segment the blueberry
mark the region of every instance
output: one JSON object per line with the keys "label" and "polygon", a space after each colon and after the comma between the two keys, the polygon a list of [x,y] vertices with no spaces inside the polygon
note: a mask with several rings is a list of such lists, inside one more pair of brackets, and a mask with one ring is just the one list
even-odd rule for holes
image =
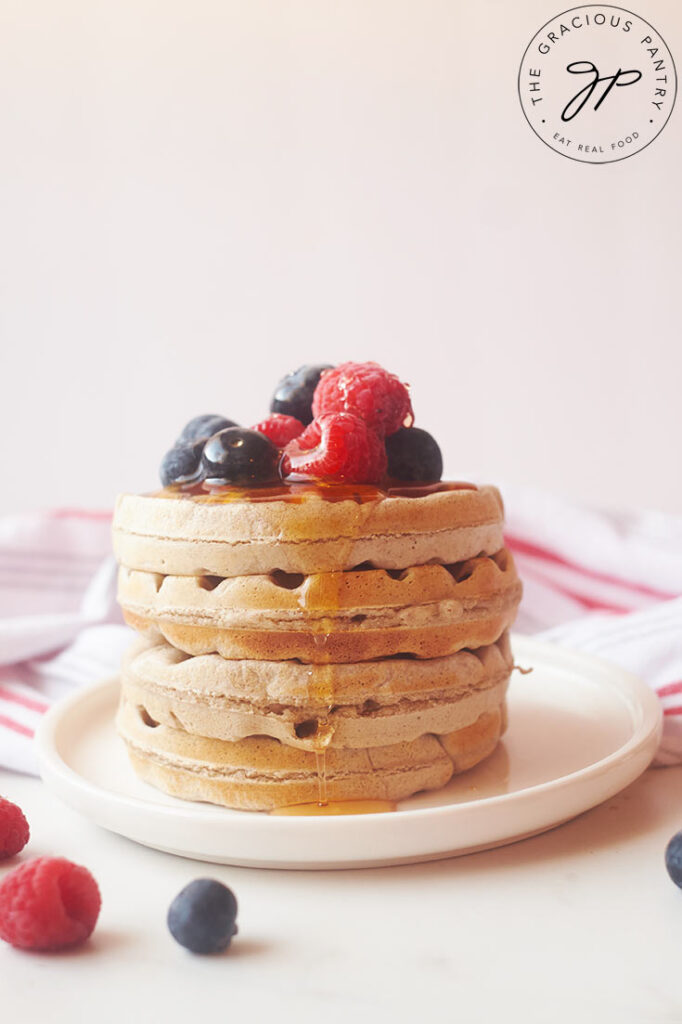
{"label": "blueberry", "polygon": [[177,443],[182,444],[200,440],[206,440],[214,434],[229,427],[238,426],[235,422],[215,414],[206,414],[195,417],[186,424],[181,433]]}
{"label": "blueberry", "polygon": [[204,954],[218,953],[227,949],[236,931],[237,902],[232,890],[217,880],[203,878],[194,880],[181,890],[172,902],[168,911],[167,922],[171,934],[178,943],[192,952]]}
{"label": "blueberry", "polygon": [[309,424],[313,420],[312,407],[313,394],[323,371],[333,367],[326,365],[305,365],[282,379],[277,386],[270,405],[270,411],[287,415],[293,416],[305,425]]}
{"label": "blueberry", "polygon": [[673,882],[682,889],[682,830],[674,835],[668,844],[665,853],[665,862],[668,873]]}
{"label": "blueberry", "polygon": [[233,484],[245,486],[271,482],[279,478],[278,467],[280,456],[278,449],[265,435],[253,430],[237,427],[232,427],[220,431],[211,437],[205,444],[202,459],[203,475],[211,482]]}
{"label": "blueberry", "polygon": [[201,460],[204,447],[204,440],[195,443],[177,444],[166,453],[161,464],[160,471],[162,486],[199,479],[201,475]]}
{"label": "blueberry", "polygon": [[436,482],[441,479],[443,464],[441,451],[435,439],[427,432],[418,428],[400,428],[386,439],[386,448],[388,459],[388,476],[397,480],[409,482]]}

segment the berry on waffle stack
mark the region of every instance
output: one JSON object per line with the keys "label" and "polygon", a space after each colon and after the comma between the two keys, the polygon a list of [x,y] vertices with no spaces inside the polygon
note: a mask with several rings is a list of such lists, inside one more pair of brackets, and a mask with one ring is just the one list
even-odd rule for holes
{"label": "berry on waffle stack", "polygon": [[508,638],[522,589],[502,536],[503,506],[495,487],[441,481],[442,459],[436,439],[416,426],[408,389],[398,378],[373,363],[302,367],[278,384],[269,416],[247,430],[218,415],[198,416],[187,425],[160,467],[163,490],[149,495],[119,497],[114,520],[114,546],[120,564],[119,597],[126,619],[142,635],[122,666],[122,699],[117,723],[139,777],[172,794],[242,809],[281,811],[339,802],[339,811],[389,809],[375,801],[397,801],[420,790],[440,787],[493,752],[506,723],[505,695],[513,664]]}

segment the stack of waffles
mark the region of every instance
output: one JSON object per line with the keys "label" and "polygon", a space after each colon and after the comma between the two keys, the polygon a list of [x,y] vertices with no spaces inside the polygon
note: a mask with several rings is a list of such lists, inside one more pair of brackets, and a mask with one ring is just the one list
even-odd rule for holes
{"label": "stack of waffles", "polygon": [[502,537],[503,507],[497,488],[443,483],[430,487],[383,491],[367,486],[284,485],[268,490],[222,489],[215,493],[173,487],[149,496],[124,495],[118,501],[114,524],[115,549],[120,564],[119,597],[126,619],[141,636],[124,663],[118,727],[138,776],[174,796],[257,811],[321,801],[399,800],[421,790],[437,788],[492,753],[506,724],[505,696],[513,663],[508,637],[522,589]]}

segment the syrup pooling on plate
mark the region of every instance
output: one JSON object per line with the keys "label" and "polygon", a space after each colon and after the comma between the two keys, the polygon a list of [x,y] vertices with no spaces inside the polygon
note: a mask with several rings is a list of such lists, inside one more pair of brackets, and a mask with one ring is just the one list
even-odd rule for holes
{"label": "syrup pooling on plate", "polygon": [[329,801],[323,804],[317,803],[299,804],[280,807],[270,811],[269,815],[280,816],[333,816],[384,813],[396,812],[397,804],[391,801],[383,800],[368,800]]}

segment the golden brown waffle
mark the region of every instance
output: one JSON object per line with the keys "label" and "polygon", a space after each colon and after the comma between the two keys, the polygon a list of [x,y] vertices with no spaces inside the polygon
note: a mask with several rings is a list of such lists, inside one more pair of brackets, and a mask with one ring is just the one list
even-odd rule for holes
{"label": "golden brown waffle", "polygon": [[510,554],[504,549],[492,557],[480,556],[452,566],[424,565],[400,571],[373,569],[307,576],[277,573],[269,575],[231,578],[181,577],[121,570],[118,596],[127,621],[142,633],[159,633],[174,646],[195,656],[215,651],[224,657],[275,660],[296,658],[312,663],[361,661],[399,654],[428,658],[445,656],[463,648],[474,648],[494,643],[513,620],[522,589]]}
{"label": "golden brown waffle", "polygon": [[370,486],[275,486],[273,493],[169,489],[154,495],[120,497],[114,519],[114,546],[121,565],[119,596],[127,621],[146,637],[124,663],[119,727],[139,777],[174,795],[248,809],[269,809],[318,800],[323,778],[328,800],[401,799],[419,790],[439,787],[492,752],[506,723],[505,696],[512,664],[507,634],[522,591],[511,556],[502,547],[503,504],[496,488],[444,484],[390,495]]}
{"label": "golden brown waffle", "polygon": [[319,487],[303,492],[294,500],[243,500],[236,491],[221,495],[192,495],[172,489],[148,496],[124,495],[118,498],[114,518],[114,550],[119,562],[128,567],[152,572],[194,576],[217,575],[222,577],[269,573],[275,571],[315,573],[347,570],[367,561],[378,567],[400,569],[406,566],[436,562],[451,564],[485,553],[490,555],[502,548],[503,505],[497,488],[488,486],[477,489],[440,490],[420,497],[382,496],[381,491],[366,500],[368,488],[358,488],[363,500],[331,500],[332,490]]}
{"label": "golden brown waffle", "polygon": [[507,634],[497,643],[473,652],[461,651],[446,658],[423,660],[396,658],[361,663],[312,666],[290,661],[272,662],[224,659],[215,654],[190,658],[164,642],[149,646],[141,644],[125,659],[122,671],[123,693],[127,702],[137,707],[142,717],[204,737],[234,741],[258,734],[273,737],[288,745],[307,750],[334,747],[363,748],[414,740],[427,733],[449,733],[473,724],[485,712],[499,706],[505,695],[513,662]]}
{"label": "golden brown waffle", "polygon": [[[124,700],[118,712],[118,730],[126,742],[133,768],[144,781],[182,799],[208,801],[239,809],[260,810],[316,801],[319,795],[318,758],[314,753],[289,746],[268,737],[254,737],[233,742],[199,737],[170,727],[145,720],[137,708]],[[401,800],[421,790],[444,786],[455,772],[465,770],[492,752],[504,726],[504,705],[487,712],[468,727],[444,736],[425,735],[413,741],[358,750],[330,749],[325,754],[325,780],[327,797],[332,801],[372,799]]]}

